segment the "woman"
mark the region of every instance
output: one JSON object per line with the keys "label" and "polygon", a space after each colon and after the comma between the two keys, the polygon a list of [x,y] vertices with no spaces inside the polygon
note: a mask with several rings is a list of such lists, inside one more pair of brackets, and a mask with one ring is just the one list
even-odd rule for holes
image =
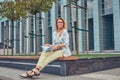
{"label": "woman", "polygon": [[60,18],[56,19],[56,30],[53,34],[53,45],[49,44],[45,44],[44,46],[51,47],[52,49],[52,51],[49,51],[45,52],[45,51],[41,53],[41,55],[35,68],[20,75],[21,77],[26,78],[33,78],[31,77],[40,75],[40,71],[49,63],[55,60],[60,57],[66,57],[71,55],[71,53],[69,47],[69,36],[67,30],[67,26],[66,28],[65,22],[63,18]]}

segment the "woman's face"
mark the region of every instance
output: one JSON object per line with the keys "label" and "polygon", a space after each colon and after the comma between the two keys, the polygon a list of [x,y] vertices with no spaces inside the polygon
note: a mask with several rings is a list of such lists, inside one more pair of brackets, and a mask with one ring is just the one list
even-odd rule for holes
{"label": "woman's face", "polygon": [[59,29],[63,28],[63,24],[64,25],[62,20],[60,19],[58,19],[57,22],[58,29]]}

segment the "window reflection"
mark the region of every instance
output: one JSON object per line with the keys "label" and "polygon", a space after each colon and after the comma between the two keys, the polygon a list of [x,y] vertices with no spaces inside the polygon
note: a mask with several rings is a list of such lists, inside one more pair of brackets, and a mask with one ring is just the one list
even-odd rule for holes
{"label": "window reflection", "polygon": [[93,5],[94,7],[93,2],[95,0],[87,0],[87,1],[88,13],[89,11],[88,16],[89,18],[93,17]]}
{"label": "window reflection", "polygon": [[102,7],[102,14],[111,14],[113,10],[112,9],[113,5],[112,0],[102,0],[102,5],[101,3]]}

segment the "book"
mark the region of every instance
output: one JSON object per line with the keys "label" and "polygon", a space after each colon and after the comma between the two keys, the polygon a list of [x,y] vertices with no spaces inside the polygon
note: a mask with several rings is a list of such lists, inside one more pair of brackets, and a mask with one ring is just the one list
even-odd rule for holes
{"label": "book", "polygon": [[52,48],[48,46],[40,46],[42,47],[42,51],[47,52],[52,51]]}

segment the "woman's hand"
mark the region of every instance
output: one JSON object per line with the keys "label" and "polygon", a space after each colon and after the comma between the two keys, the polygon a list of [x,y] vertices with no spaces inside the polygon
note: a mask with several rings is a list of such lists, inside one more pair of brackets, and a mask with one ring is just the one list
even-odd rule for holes
{"label": "woman's hand", "polygon": [[44,44],[44,46],[52,47],[51,46],[53,45],[49,44]]}
{"label": "woman's hand", "polygon": [[51,48],[53,48],[53,45],[49,44],[45,44],[43,45]]}
{"label": "woman's hand", "polygon": [[60,48],[57,46],[55,46],[51,49],[56,50]]}
{"label": "woman's hand", "polygon": [[44,46],[49,46],[49,44],[44,44]]}
{"label": "woman's hand", "polygon": [[63,48],[61,47],[65,47],[65,45],[64,44],[60,44],[55,46],[51,49],[56,50]]}

